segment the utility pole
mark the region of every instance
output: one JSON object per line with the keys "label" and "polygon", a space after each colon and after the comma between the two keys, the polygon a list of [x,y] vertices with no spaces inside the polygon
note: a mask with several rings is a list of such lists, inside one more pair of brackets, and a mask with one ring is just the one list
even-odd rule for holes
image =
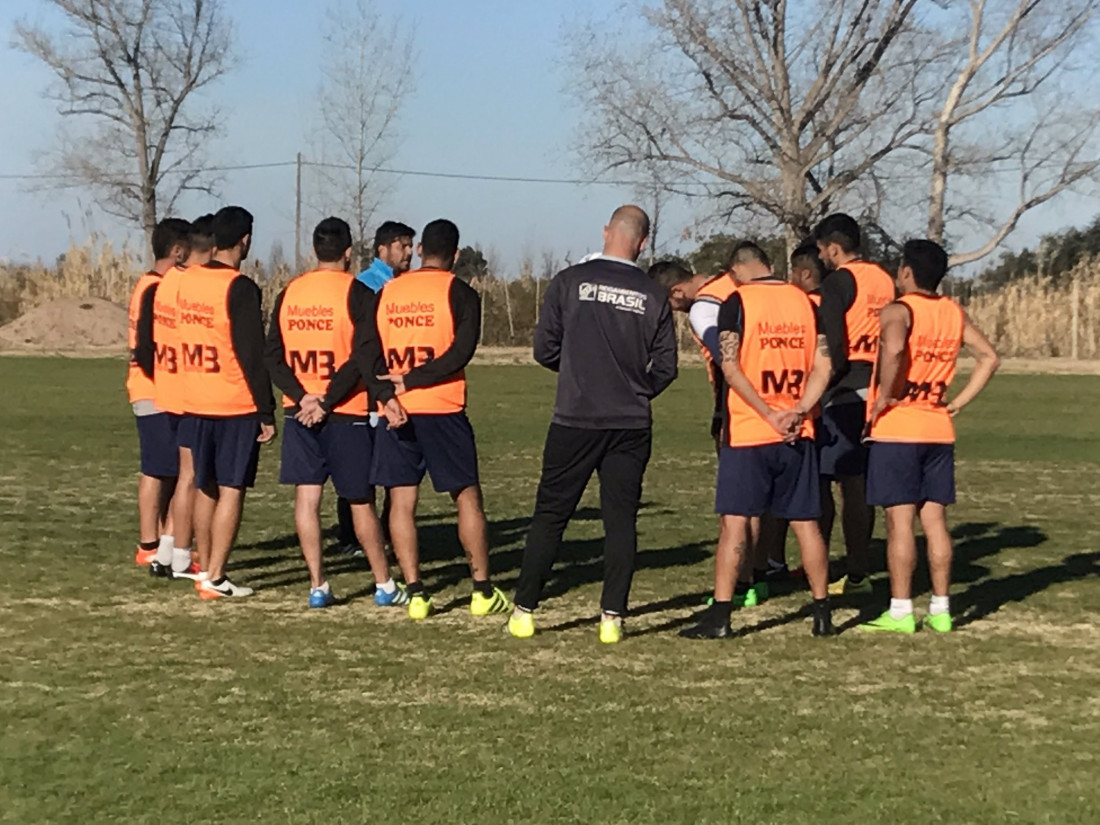
{"label": "utility pole", "polygon": [[303,162],[302,153],[298,152],[296,160],[296,198],[295,213],[295,244],[294,248],[295,262],[295,275],[302,271],[301,241],[302,201],[302,170]]}

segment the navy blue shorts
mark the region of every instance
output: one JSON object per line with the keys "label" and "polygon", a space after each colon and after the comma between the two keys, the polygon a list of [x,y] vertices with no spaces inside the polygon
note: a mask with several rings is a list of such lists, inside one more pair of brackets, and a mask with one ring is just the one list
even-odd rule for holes
{"label": "navy blue shorts", "polygon": [[955,504],[954,444],[875,442],[870,445],[867,478],[867,503],[872,506],[888,507],[905,504],[921,504],[929,501],[944,505]]}
{"label": "navy blue shorts", "polygon": [[175,416],[165,413],[157,413],[150,415],[135,417],[139,438],[141,470],[143,475],[162,478],[175,478],[179,472],[179,461],[177,441],[177,421]]}
{"label": "navy blue shorts", "polygon": [[852,402],[823,407],[821,418],[815,422],[819,469],[821,475],[832,479],[865,475],[867,463],[867,447],[862,443],[866,405],[860,402]]}
{"label": "navy blue shorts", "polygon": [[720,453],[715,510],[719,515],[760,516],[769,510],[778,518],[794,521],[817,520],[821,515],[820,480],[814,443],[808,439],[801,439],[792,444],[772,444],[748,447],[723,447]]}
{"label": "navy blue shorts", "polygon": [[178,421],[177,441],[180,448],[191,450],[194,446],[198,423],[198,417],[190,414],[177,415]]}
{"label": "navy blue shorts", "polygon": [[280,483],[292,485],[323,485],[330,477],[338,495],[353,502],[365,501],[371,498],[374,488],[369,484],[374,441],[374,431],[365,417],[360,421],[330,419],[316,427],[306,427],[289,415],[285,422],[282,444]]}
{"label": "navy blue shorts", "polygon": [[456,493],[479,482],[477,451],[473,429],[465,413],[439,415],[411,414],[405,427],[395,430],[388,429],[380,422],[375,440],[374,453],[370,479],[372,484],[388,488],[419,485],[426,473],[430,474],[434,489],[438,492]]}
{"label": "navy blue shorts", "polygon": [[254,416],[218,418],[195,417],[194,441],[192,447],[195,475],[195,487],[200,488],[213,484],[226,487],[253,487],[255,482],[260,446],[256,439],[260,433],[260,423]]}

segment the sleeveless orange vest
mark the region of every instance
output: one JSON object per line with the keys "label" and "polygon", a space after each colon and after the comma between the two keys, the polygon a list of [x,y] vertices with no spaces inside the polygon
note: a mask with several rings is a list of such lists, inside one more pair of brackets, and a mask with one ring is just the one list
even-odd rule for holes
{"label": "sleeveless orange vest", "polygon": [[162,277],[154,299],[154,320],[153,335],[155,347],[154,386],[156,408],[164,411],[179,414],[184,413],[182,377],[179,367],[179,342],[177,326],[177,295],[181,279],[187,270],[173,267]]}
{"label": "sleeveless orange vest", "polygon": [[850,361],[874,363],[877,357],[880,329],[878,315],[882,308],[895,300],[896,290],[893,279],[880,265],[866,261],[852,261],[839,267],[852,273],[855,284],[855,298],[845,317],[848,336],[848,357]]}
{"label": "sleeveless orange vest", "polygon": [[[921,443],[955,443],[955,432],[952,419],[946,408],[948,390],[956,374],[958,357],[962,344],[964,317],[963,309],[949,297],[909,294],[898,300],[909,309],[912,319],[904,362],[905,382],[897,404],[885,411],[871,428],[870,437],[875,441]],[[869,400],[868,410],[881,389],[877,387],[877,374],[872,381],[872,396]]]}
{"label": "sleeveless orange vest", "polygon": [[[316,270],[297,276],[286,288],[280,310],[279,321],[287,364],[309,394],[324,395],[333,376],[351,357],[354,334],[354,324],[348,312],[349,293],[356,279],[349,273],[333,270]],[[365,417],[368,413],[366,388],[361,380],[354,393],[331,411],[337,414]],[[291,398],[284,396],[283,404],[286,409],[296,406]]]}
{"label": "sleeveless orange vest", "polygon": [[[719,304],[724,303],[737,289],[737,283],[727,274],[722,274],[711,279],[701,287],[696,296],[696,300],[703,298],[711,298]],[[718,367],[714,362],[712,354],[702,340],[692,331],[692,337],[701,352],[707,371],[707,375],[712,387],[717,387],[719,383]]]}
{"label": "sleeveless orange vest", "polygon": [[187,269],[180,281],[177,303],[177,327],[179,339],[178,368],[182,378],[184,412],[211,417],[239,416],[256,413],[257,409],[232,344],[228,305],[230,287],[237,277],[242,277],[238,270],[227,267],[200,266]]}
{"label": "sleeveless orange vest", "polygon": [[[378,325],[384,357],[390,373],[402,375],[430,361],[450,348],[454,340],[454,326],[449,297],[454,275],[449,271],[422,269],[399,275],[384,286],[379,298]],[[464,411],[466,404],[466,381],[464,371],[440,385],[409,390],[398,399],[409,413],[432,414],[447,414]]]}
{"label": "sleeveless orange vest", "polygon": [[[743,284],[736,289],[743,306],[743,330],[740,349],[741,368],[763,400],[772,408],[786,410],[798,405],[813,365],[816,351],[816,326],[813,308],[806,294],[793,284],[772,281]],[[729,447],[756,446],[783,442],[783,437],[731,388],[727,395]],[[799,437],[814,438],[812,421],[805,419]]]}
{"label": "sleeveless orange vest", "polygon": [[160,282],[161,278],[160,273],[149,272],[142,275],[137,282],[131,296],[128,309],[128,347],[130,355],[126,386],[131,403],[155,400],[155,387],[153,379],[148,378],[138,364],[135,355],[137,344],[137,329],[142,299],[146,290]]}

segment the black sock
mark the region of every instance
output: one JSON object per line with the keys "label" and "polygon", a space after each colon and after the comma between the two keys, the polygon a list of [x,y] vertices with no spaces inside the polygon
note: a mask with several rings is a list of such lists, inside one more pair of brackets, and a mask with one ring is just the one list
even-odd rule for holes
{"label": "black sock", "polygon": [[227,576],[223,575],[216,580],[211,581],[212,586],[220,586],[227,582]]}
{"label": "black sock", "polygon": [[406,588],[407,592],[410,596],[417,595],[423,595],[425,589],[421,581],[417,581],[415,582],[407,583]]}
{"label": "black sock", "polygon": [[847,577],[848,578],[848,582],[854,585],[857,585],[862,582],[865,577],[864,575],[857,575],[849,573]]}
{"label": "black sock", "polygon": [[743,596],[747,594],[752,587],[752,583],[737,582],[735,586],[735,595],[739,596]]}
{"label": "black sock", "polygon": [[753,572],[755,582],[762,582],[766,580],[767,576],[767,569],[754,569],[754,574]]}
{"label": "black sock", "polygon": [[828,597],[820,599],[813,599],[813,610],[817,615],[829,613],[831,609]]}
{"label": "black sock", "polygon": [[475,579],[473,583],[474,589],[486,598],[492,598],[493,594],[493,587],[490,580],[488,579],[481,581]]}
{"label": "black sock", "polygon": [[153,541],[149,542],[139,542],[140,549],[148,551],[151,550],[155,550],[159,548],[159,541]]}
{"label": "black sock", "polygon": [[716,619],[724,623],[729,623],[732,611],[732,602],[728,601],[719,601],[715,600],[712,605]]}

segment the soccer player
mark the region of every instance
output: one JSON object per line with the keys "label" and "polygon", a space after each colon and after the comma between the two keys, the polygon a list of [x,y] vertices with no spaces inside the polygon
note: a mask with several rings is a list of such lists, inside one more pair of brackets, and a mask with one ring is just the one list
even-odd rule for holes
{"label": "soccer player", "polygon": [[731,635],[730,619],[737,576],[750,545],[750,520],[769,510],[777,517],[789,520],[798,540],[813,596],[813,635],[831,635],[831,616],[827,597],[828,553],[817,523],[821,507],[816,455],[809,412],[824,393],[832,370],[825,336],[819,332],[815,309],[801,290],[774,277],[767,254],[755,244],[743,243],[734,250],[732,270],[739,289],[720,307],[719,330],[723,372],[727,385],[727,442],[720,455],[715,509],[726,523],[716,557],[714,600],[697,625],[681,632],[686,638],[725,638]]}
{"label": "soccer player", "polygon": [[[351,358],[357,325],[364,323],[374,326],[375,294],[349,274],[353,240],[349,225],[337,217],[320,221],[312,236],[318,267],[295,278],[279,295],[273,308],[267,342],[266,362],[275,385],[282,391],[286,417],[282,444],[281,483],[295,486],[295,520],[302,551],[310,573],[309,608],[325,608],[334,602],[333,592],[326,578],[322,558],[320,509],[324,483],[331,477],[338,494],[347,502],[357,535],[371,566],[376,583],[375,602],[382,607],[407,605],[408,594],[390,576],[374,502],[374,491],[368,481],[375,437],[368,418],[369,402],[368,388]],[[320,403],[329,392],[336,398],[324,421],[311,427],[296,418],[313,402]],[[372,362],[376,362],[380,354],[376,335],[370,338]]]}
{"label": "soccer player", "polygon": [[[970,321],[962,307],[936,291],[947,271],[948,258],[941,246],[925,239],[906,242],[897,280],[901,298],[882,309],[878,374],[871,406],[867,501],[885,508],[887,524],[887,556],[891,590],[890,609],[862,629],[910,634],[917,629],[912,603],[912,580],[916,565],[915,519],[919,517],[926,539],[932,587],[931,604],[923,626],[939,633],[952,631],[949,596],[953,548],[946,522],[946,507],[955,502],[954,453],[955,432],[952,419],[980,393],[999,366],[999,357],[984,334]],[[974,352],[977,361],[964,389],[950,402],[946,396],[956,373],[959,351],[964,344]]]}
{"label": "soccer player", "polygon": [[[409,617],[416,620],[426,619],[434,605],[418,576],[418,540],[415,522],[419,485],[427,472],[436,491],[448,493],[456,504],[459,537],[472,573],[474,588],[470,605],[471,615],[480,616],[506,612],[510,607],[507,597],[491,583],[487,526],[483,509],[474,432],[466,415],[467,388],[464,370],[476,350],[479,334],[481,307],[477,292],[452,274],[459,250],[459,229],[449,220],[436,220],[426,225],[417,251],[423,266],[387,283],[380,294],[376,318],[382,352],[380,380],[389,381],[409,420],[403,427],[379,426],[371,468],[371,483],[389,489],[391,503],[390,530],[394,549],[404,573],[409,596]],[[378,398],[385,403],[390,399],[382,392]]]}
{"label": "soccer player", "polygon": [[250,251],[253,216],[240,206],[225,206],[213,218],[215,253],[209,264],[189,269],[181,276],[177,296],[180,370],[183,374],[183,411],[194,418],[192,450],[195,473],[194,531],[201,558],[208,558],[207,578],[199,582],[198,596],[205,600],[252,595],[252,590],[229,581],[224,569],[240,523],[246,489],[254,485],[260,446],[275,438],[274,399],[264,357],[265,340],[259,287],[238,270]]}
{"label": "soccer player", "polygon": [[174,268],[165,275],[157,289],[154,305],[154,336],[156,353],[154,379],[157,406],[169,411],[177,421],[178,480],[171,504],[173,544],[171,548],[158,551],[158,559],[151,565],[150,572],[157,577],[193,579],[197,589],[209,562],[200,552],[198,562],[194,563],[191,547],[193,535],[194,469],[191,448],[193,442],[194,418],[183,415],[183,373],[177,325],[177,304],[179,283],[186,271],[208,264],[213,253],[213,214],[199,217],[191,223],[188,240],[189,252],[183,267]]}
{"label": "soccer player", "polygon": [[153,334],[156,292],[163,276],[181,264],[187,256],[189,224],[182,219],[168,218],[158,223],[154,229],[152,243],[155,261],[153,268],[138,279],[131,296],[128,309],[128,339],[130,358],[126,386],[136,421],[139,439],[141,471],[138,487],[139,539],[135,560],[138,565],[152,565],[160,557],[166,557],[170,566],[173,543],[170,504],[179,470],[176,443],[176,419],[168,412],[156,406],[154,377],[155,347]]}
{"label": "soccer player", "polygon": [[[373,292],[377,294],[387,282],[409,270],[412,258],[415,230],[404,223],[393,221],[387,221],[377,228],[373,243],[375,257],[371,265],[357,275],[358,280]],[[340,545],[343,551],[353,555],[358,555],[364,552],[356,531],[349,502],[340,496],[337,503]],[[382,531],[386,534],[389,509],[389,494],[384,494],[385,501],[382,517]],[[373,409],[370,415],[370,425],[375,428],[378,424],[378,416]]]}
{"label": "soccer player", "polygon": [[822,530],[828,542],[836,515],[831,482],[837,481],[842,497],[842,525],[846,550],[847,574],[829,587],[832,595],[872,592],[869,576],[869,547],[873,526],[874,510],[867,505],[865,493],[866,447],[861,443],[866,409],[866,399],[879,339],[878,312],[895,298],[894,280],[881,266],[861,259],[861,232],[858,223],[845,213],[829,215],[817,225],[813,234],[823,263],[831,270],[822,282],[820,316],[833,361],[833,379],[824,402],[817,433],[823,500]]}
{"label": "soccer player", "polygon": [[535,360],[558,374],[556,400],[544,449],[542,471],[515,596],[516,607],[507,628],[518,639],[535,635],[534,613],[558,552],[563,534],[594,471],[599,476],[601,511],[604,528],[604,585],[601,599],[600,642],[610,645],[621,641],[637,551],[637,514],[652,442],[651,400],[665,390],[678,375],[675,326],[666,290],[645,275],[635,263],[648,242],[650,222],[644,210],[630,204],[617,208],[605,229],[602,255],[559,272],[548,286],[534,340]]}

